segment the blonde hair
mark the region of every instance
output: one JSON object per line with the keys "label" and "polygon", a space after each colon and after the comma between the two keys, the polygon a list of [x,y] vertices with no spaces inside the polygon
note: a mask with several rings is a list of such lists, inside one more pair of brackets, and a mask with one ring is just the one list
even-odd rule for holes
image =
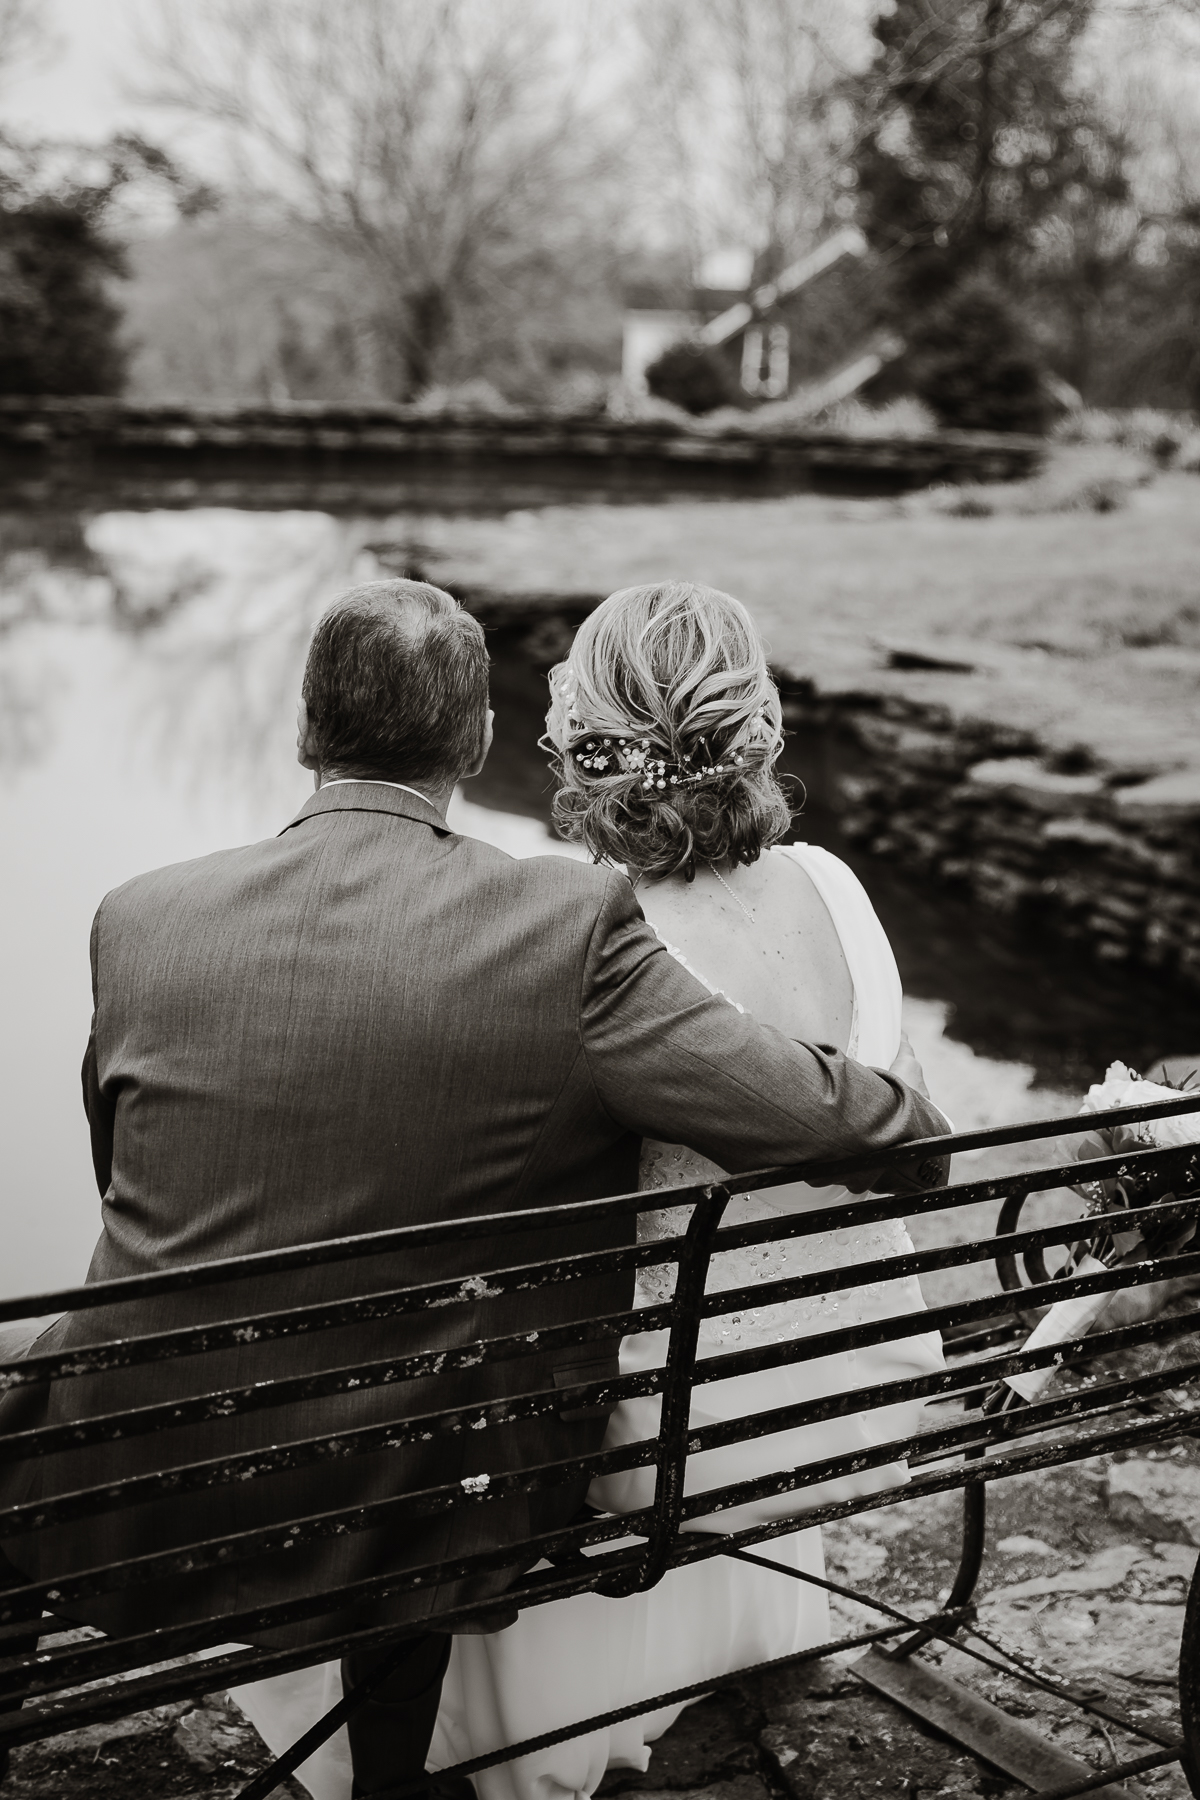
{"label": "blonde hair", "polygon": [[654,880],[682,871],[691,879],[697,859],[719,864],[751,863],[790,828],[792,812],[773,770],[783,745],[780,701],[757,630],[745,607],[730,595],[697,583],[676,581],[622,590],[608,597],[581,625],[568,659],[550,672],[551,701],[544,744],[552,751],[560,784],[552,805],[555,824],[563,838],[585,845],[596,859],[630,863]]}

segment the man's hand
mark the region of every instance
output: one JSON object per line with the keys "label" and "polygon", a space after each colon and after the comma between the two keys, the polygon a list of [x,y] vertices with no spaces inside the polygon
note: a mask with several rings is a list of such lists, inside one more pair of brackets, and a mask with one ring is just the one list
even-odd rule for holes
{"label": "man's hand", "polygon": [[[921,1157],[902,1162],[898,1160],[886,1168],[878,1167],[841,1178],[851,1194],[878,1193],[912,1194],[939,1188],[948,1184],[950,1158],[927,1154]],[[899,1158],[902,1146],[895,1152]]]}
{"label": "man's hand", "polygon": [[[880,1168],[852,1177],[846,1184],[850,1192],[858,1194],[871,1190],[905,1192],[921,1191],[945,1185],[948,1179],[949,1159],[927,1156],[910,1162],[893,1165],[886,1175]],[[927,1100],[931,1100],[922,1069],[906,1033],[901,1033],[900,1048],[888,1071]]]}
{"label": "man's hand", "polygon": [[[939,1187],[947,1183],[949,1172],[949,1158],[927,1157],[919,1161],[896,1168],[891,1176],[891,1184],[897,1192],[914,1191]],[[917,1058],[907,1034],[902,1031],[898,1052],[889,1070],[928,1101],[931,1100],[921,1064]]]}
{"label": "man's hand", "polygon": [[907,1034],[902,1031],[898,1053],[890,1066],[889,1072],[897,1076],[927,1100],[931,1099],[925,1080],[922,1067],[917,1058]]}

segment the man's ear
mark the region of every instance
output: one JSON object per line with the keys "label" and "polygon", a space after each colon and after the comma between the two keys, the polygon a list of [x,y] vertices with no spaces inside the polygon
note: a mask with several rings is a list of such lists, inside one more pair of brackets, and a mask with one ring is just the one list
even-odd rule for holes
{"label": "man's ear", "polygon": [[310,721],[306,702],[302,699],[299,703],[297,714],[297,759],[301,766],[319,775],[320,771],[320,764],[314,730]]}
{"label": "man's ear", "polygon": [[494,712],[489,708],[486,717],[479,754],[472,765],[464,773],[462,778],[467,779],[476,776],[482,771],[493,741]]}

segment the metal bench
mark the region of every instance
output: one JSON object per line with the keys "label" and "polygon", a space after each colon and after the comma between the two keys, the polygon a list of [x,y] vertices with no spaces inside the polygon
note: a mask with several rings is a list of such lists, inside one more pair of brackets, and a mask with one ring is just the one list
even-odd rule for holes
{"label": "metal bench", "polygon": [[[633,1330],[670,1328],[663,1370],[471,1405],[412,1421],[411,1431],[461,1433],[563,1408],[609,1406],[625,1397],[662,1391],[659,1436],[590,1458],[588,1473],[655,1465],[654,1505],[632,1515],[593,1515],[503,1550],[382,1576],[355,1589],[355,1598],[431,1586],[461,1575],[523,1566],[505,1600],[523,1608],[592,1589],[616,1596],[652,1587],[668,1570],[719,1554],[763,1562],[762,1546],[791,1530],[953,1489],[964,1494],[961,1564],[945,1602],[918,1617],[829,1581],[824,1586],[875,1608],[879,1625],[781,1660],[795,1665],[859,1645],[871,1651],[857,1667],[873,1685],[1017,1775],[1029,1774],[1029,1731],[991,1721],[914,1653],[935,1637],[1044,1687],[1131,1733],[1147,1747],[1097,1774],[1078,1765],[1048,1793],[1118,1792],[1121,1779],[1178,1760],[1200,1796],[1200,1583],[1187,1603],[1181,1660],[1181,1737],[1127,1718],[1106,1701],[1076,1695],[973,1630],[972,1598],[983,1558],[986,1482],[1195,1432],[1196,1416],[1186,1409],[1144,1410],[1200,1375],[1200,1361],[1062,1387],[1017,1408],[997,1404],[1005,1378],[1183,1338],[1200,1326],[1200,1311],[1169,1309],[1138,1323],[1023,1349],[1032,1321],[1053,1302],[1200,1274],[1200,1250],[1191,1246],[1066,1279],[1048,1272],[1045,1252],[1111,1231],[1180,1236],[1200,1214],[1200,1146],[1186,1146],[1048,1166],[903,1196],[871,1194],[822,1211],[727,1227],[721,1221],[730,1196],[803,1178],[822,1186],[857,1166],[776,1168],[696,1186],[316,1244],[0,1303],[0,1322],[368,1258],[410,1246],[497,1238],[578,1215],[594,1221],[671,1205],[692,1207],[684,1236],[487,1272],[486,1297],[573,1281],[603,1271],[677,1262],[674,1298],[648,1309],[548,1328],[542,1347],[610,1343]],[[338,1636],[300,1650],[245,1648],[204,1655],[282,1624],[327,1613],[346,1590],[119,1638],[71,1630],[72,1601],[188,1568],[280,1554],[290,1543],[460,1507],[486,1507],[499,1495],[562,1484],[561,1463],[399,1496],[346,1517],[328,1513],[52,1580],[0,1589],[0,1743],[2,1748],[396,1640],[394,1627]],[[921,1329],[942,1330],[950,1357],[946,1370],[691,1430],[690,1391],[705,1382],[913,1335],[912,1314],[696,1360],[700,1318],[918,1273],[996,1262],[1004,1291],[929,1309]],[[998,1236],[706,1295],[712,1254],[841,1227],[954,1210],[987,1200],[1000,1206]],[[59,1360],[34,1356],[0,1365],[3,1386],[89,1374],[445,1305],[455,1297],[444,1281],[336,1303],[99,1344]],[[688,1454],[915,1397],[931,1402],[920,1435],[697,1495],[684,1495]],[[280,1444],[251,1471],[242,1457],[162,1469],[156,1476],[0,1512],[0,1541],[15,1552],[23,1530],[145,1499],[148,1493],[193,1490],[377,1448],[373,1431]],[[428,1372],[429,1354],[362,1365],[177,1402],[104,1415],[72,1428],[71,1442],[98,1442],[283,1404],[307,1394],[335,1395]],[[727,1535],[686,1531],[689,1520],[903,1459],[910,1463],[909,1484]],[[1175,1101],[931,1140],[920,1153],[966,1151],[1043,1140],[1200,1109],[1200,1093]],[[1020,1230],[1020,1212],[1029,1195],[1119,1176],[1130,1207]],[[459,1766],[461,1774],[712,1689],[714,1682],[655,1696]],[[366,1696],[362,1686],[244,1790],[240,1800],[264,1800]],[[518,1357],[529,1340],[487,1335],[450,1353],[462,1368]],[[45,1456],[64,1446],[63,1426],[16,1432],[0,1448],[6,1460]],[[428,1621],[450,1628],[470,1613],[462,1606]],[[41,1646],[30,1647],[31,1620],[40,1619]]]}

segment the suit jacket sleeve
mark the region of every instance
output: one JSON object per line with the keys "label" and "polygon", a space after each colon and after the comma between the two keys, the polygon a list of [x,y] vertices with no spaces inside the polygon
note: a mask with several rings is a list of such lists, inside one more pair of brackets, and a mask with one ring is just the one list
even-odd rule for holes
{"label": "suit jacket sleeve", "polygon": [[[583,1042],[594,1085],[610,1117],[638,1135],[689,1145],[733,1172],[779,1163],[832,1160],[867,1154],[946,1131],[939,1111],[893,1075],[862,1066],[831,1047],[794,1041],[710,994],[667,953],[643,918],[626,879],[612,877],[585,958],[581,1014]],[[891,1186],[934,1186],[946,1177],[944,1159],[929,1158]]]}
{"label": "suit jacket sleeve", "polygon": [[100,1086],[96,1046],[96,1025],[99,1003],[98,946],[100,915],[99,909],[93,922],[90,945],[93,1000],[92,1024],[82,1068],[83,1099],[90,1130],[93,1165],[100,1194],[105,1195],[111,1183],[114,1138],[115,1098],[106,1094]]}

